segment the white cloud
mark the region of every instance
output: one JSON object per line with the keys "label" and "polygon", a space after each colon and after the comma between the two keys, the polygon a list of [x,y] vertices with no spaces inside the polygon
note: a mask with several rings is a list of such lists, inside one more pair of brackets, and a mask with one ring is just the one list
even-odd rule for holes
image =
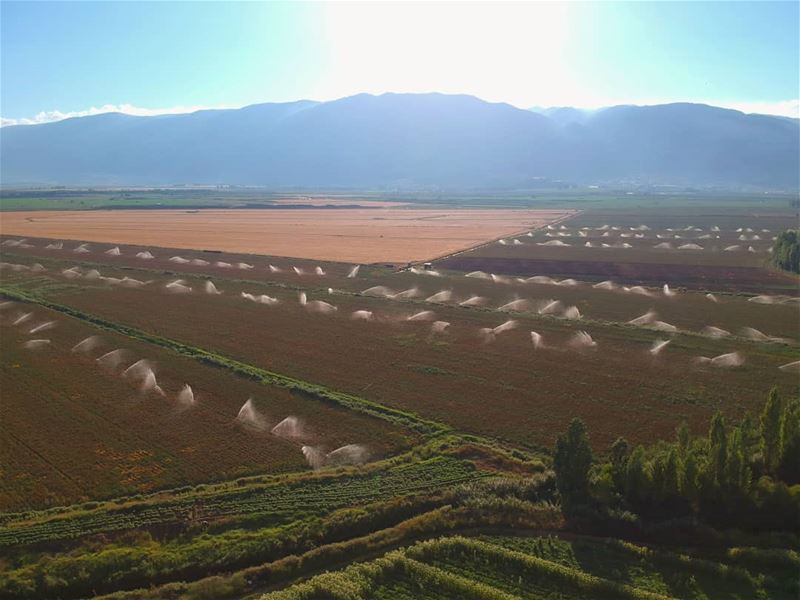
{"label": "white cloud", "polygon": [[15,125],[33,125],[53,122],[75,117],[82,117],[108,113],[120,113],[137,116],[151,116],[169,114],[181,114],[194,112],[207,109],[234,108],[237,107],[217,106],[213,107],[205,106],[179,106],[167,108],[157,108],[153,109],[138,107],[131,104],[108,104],[98,107],[92,107],[85,110],[64,112],[59,110],[43,111],[30,118],[8,118],[0,117],[0,127]]}

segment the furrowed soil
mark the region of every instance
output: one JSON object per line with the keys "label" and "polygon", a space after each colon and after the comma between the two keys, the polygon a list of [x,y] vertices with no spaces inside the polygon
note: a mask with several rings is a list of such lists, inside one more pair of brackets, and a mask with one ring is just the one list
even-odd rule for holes
{"label": "furrowed soil", "polygon": [[[98,330],[65,315],[38,306],[15,302],[0,310],[0,333],[2,340],[0,378],[3,400],[0,404],[0,510],[18,510],[49,506],[263,473],[279,473],[309,469],[299,446],[312,443],[330,449],[353,443],[365,444],[376,459],[412,445],[412,436],[391,424],[304,398],[285,389],[258,384],[123,336]],[[140,358],[149,359],[166,396],[140,390],[140,381],[121,372]],[[283,438],[270,434],[269,428],[291,414],[302,422],[302,434],[296,438]],[[250,397],[265,423],[261,429],[235,422],[238,410]],[[115,367],[98,363],[97,358],[118,347],[124,350],[123,361]],[[74,345],[91,335],[100,335],[99,345],[88,352],[71,352]],[[182,405],[176,397],[185,382],[191,385],[196,399],[193,406]],[[33,349],[24,347],[32,339],[49,339],[50,343]],[[28,332],[35,326],[52,321],[54,327],[32,334]],[[33,315],[17,325],[12,324],[29,311]]]}
{"label": "furrowed soil", "polygon": [[[756,343],[734,336],[716,341],[696,334],[700,326],[755,327],[772,336],[796,336],[796,305],[757,305],[737,296],[724,296],[717,305],[698,294],[683,293],[672,299],[655,294],[643,297],[580,286],[574,287],[493,283],[452,274],[439,277],[372,269],[351,280],[342,275],[348,266],[323,276],[278,273],[275,281],[261,260],[250,272],[263,281],[213,278],[224,294],[215,297],[202,293],[203,278],[184,278],[192,293],[174,295],[163,287],[176,276],[150,271],[124,270],[131,276],[153,281],[141,289],[128,289],[85,280],[80,287],[45,291],[52,300],[101,317],[215,351],[254,365],[338,389],[449,424],[461,430],[535,446],[549,446],[575,415],[587,421],[595,447],[602,451],[621,434],[635,443],[673,437],[675,427],[685,419],[695,431],[704,430],[711,415],[720,408],[734,417],[759,408],[767,391],[775,385],[787,392],[797,391],[796,376],[776,368],[799,358],[796,343]],[[496,310],[499,304],[516,298],[554,298],[575,303],[586,316],[583,321],[569,321],[523,311],[513,314]],[[689,332],[672,334],[619,324],[653,307],[661,319],[676,319]],[[745,355],[745,365],[733,369],[699,368],[692,363],[697,356],[711,357],[735,351]],[[397,290],[419,287],[418,299],[401,301],[355,294],[379,283]],[[479,338],[479,328],[496,327],[508,319],[518,320],[518,327],[488,343]],[[450,323],[444,334],[433,334],[430,321],[406,320],[422,310],[432,310],[436,319]],[[569,342],[580,329],[589,332],[599,346],[593,349],[574,349]],[[464,308],[455,304],[474,293],[490,298],[485,308]],[[273,296],[280,302],[272,307],[242,299],[242,292]],[[423,301],[428,293],[451,290],[454,296],[443,304]],[[647,351],[658,339],[672,339],[671,345],[656,358]],[[331,315],[309,311],[319,299],[338,307]],[[542,333],[547,348],[534,350],[529,332]],[[353,311],[371,311],[368,321],[353,320]],[[112,265],[100,269],[104,275],[122,276]],[[300,306],[298,291],[305,290],[310,305]],[[14,281],[22,286],[30,276],[15,273]]]}

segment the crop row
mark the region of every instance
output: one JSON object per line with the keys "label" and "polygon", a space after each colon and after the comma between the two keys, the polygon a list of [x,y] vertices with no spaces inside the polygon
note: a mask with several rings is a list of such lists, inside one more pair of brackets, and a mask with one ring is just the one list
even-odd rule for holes
{"label": "crop row", "polygon": [[156,504],[140,504],[118,509],[99,509],[78,515],[57,517],[43,522],[25,522],[0,528],[0,547],[76,538],[90,534],[138,528],[178,524],[201,520],[240,515],[287,515],[311,512],[319,514],[340,507],[362,504],[380,499],[435,490],[483,476],[471,463],[446,456],[441,456],[412,463],[395,466],[383,471],[314,478],[289,484],[255,486],[241,490],[229,490],[205,496],[191,495]]}

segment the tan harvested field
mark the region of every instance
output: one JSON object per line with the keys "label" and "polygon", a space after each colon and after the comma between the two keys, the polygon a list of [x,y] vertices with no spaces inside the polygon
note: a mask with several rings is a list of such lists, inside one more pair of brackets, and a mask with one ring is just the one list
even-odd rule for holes
{"label": "tan harvested field", "polygon": [[202,249],[362,263],[386,262],[401,263],[430,259],[468,248],[488,240],[545,225],[569,215],[571,211],[551,210],[455,210],[376,208],[372,209],[348,209],[188,210],[65,211],[5,212],[0,215],[2,234],[128,244],[150,245],[173,248]]}

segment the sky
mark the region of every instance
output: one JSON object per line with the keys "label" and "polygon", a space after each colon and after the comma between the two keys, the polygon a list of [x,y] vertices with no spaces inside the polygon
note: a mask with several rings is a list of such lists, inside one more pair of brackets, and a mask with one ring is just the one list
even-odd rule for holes
{"label": "sky", "polygon": [[72,116],[113,111],[147,115],[303,99],[330,100],[359,93],[412,92],[463,93],[524,108],[558,106],[593,108],[618,104],[652,104],[680,101],[707,103],[752,112],[800,117],[800,3],[796,2],[375,2],[12,2],[0,1],[0,115],[3,124],[46,122]]}

